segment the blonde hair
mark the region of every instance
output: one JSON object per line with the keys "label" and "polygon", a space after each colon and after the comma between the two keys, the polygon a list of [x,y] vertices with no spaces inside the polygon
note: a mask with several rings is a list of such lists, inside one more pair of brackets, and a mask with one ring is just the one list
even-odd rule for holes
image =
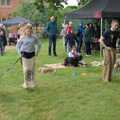
{"label": "blonde hair", "polygon": [[25,25],[21,26],[19,30],[18,31],[19,34],[23,36],[26,35],[26,30],[31,30],[32,32],[32,25],[30,24]]}
{"label": "blonde hair", "polygon": [[29,30],[30,30],[31,34],[33,32],[32,27],[31,25],[26,25],[24,28],[24,35],[26,35],[26,31]]}
{"label": "blonde hair", "polygon": [[24,35],[24,33],[23,29],[25,25],[23,24],[21,25],[19,25],[18,33],[20,36]]}

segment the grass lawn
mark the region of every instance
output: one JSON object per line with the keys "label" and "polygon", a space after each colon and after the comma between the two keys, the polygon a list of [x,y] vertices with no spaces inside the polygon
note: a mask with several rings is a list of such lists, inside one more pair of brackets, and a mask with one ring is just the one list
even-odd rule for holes
{"label": "grass lawn", "polygon": [[[31,91],[26,90],[21,87],[23,80],[23,76],[21,66],[19,62],[16,66],[15,65],[13,70],[5,74],[2,74],[9,65],[13,63],[18,57],[16,53],[15,49],[8,49],[6,55],[0,58],[0,120],[120,120],[120,78],[118,74],[115,74],[112,83],[105,83],[100,80],[102,71],[101,67],[76,68],[69,68],[61,70],[58,70],[54,73],[42,74],[38,72],[38,68],[44,64],[49,63],[56,63],[63,62],[65,55],[62,44],[62,41],[59,41],[57,45],[58,47],[57,52],[58,50],[58,57],[49,57],[47,54],[47,42],[43,43],[41,52],[40,53],[36,60],[37,61],[36,68],[36,76],[37,86],[35,90]],[[84,57],[85,61],[90,62],[94,60],[99,60],[99,55],[93,55],[93,56],[85,58]],[[87,75],[83,74],[86,73]]]}

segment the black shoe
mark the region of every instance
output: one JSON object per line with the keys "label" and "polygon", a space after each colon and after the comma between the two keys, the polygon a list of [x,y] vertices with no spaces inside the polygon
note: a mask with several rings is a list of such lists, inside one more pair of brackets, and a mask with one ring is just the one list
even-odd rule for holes
{"label": "black shoe", "polygon": [[57,56],[57,54],[54,54],[54,56]]}

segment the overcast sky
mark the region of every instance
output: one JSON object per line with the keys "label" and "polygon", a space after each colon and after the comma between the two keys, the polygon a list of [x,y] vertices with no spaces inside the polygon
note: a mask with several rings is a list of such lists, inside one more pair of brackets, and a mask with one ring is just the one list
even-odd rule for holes
{"label": "overcast sky", "polygon": [[68,4],[71,5],[77,5],[77,0],[68,0]]}

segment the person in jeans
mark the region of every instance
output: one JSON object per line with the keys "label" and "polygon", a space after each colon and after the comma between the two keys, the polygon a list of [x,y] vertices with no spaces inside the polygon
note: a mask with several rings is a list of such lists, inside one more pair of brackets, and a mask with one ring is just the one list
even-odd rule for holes
{"label": "person in jeans", "polygon": [[66,29],[66,41],[65,45],[67,46],[67,52],[69,53],[74,45],[75,45],[75,40],[74,39],[75,33],[74,35],[73,30],[72,23],[73,25],[72,21],[69,21],[69,23]]}
{"label": "person in jeans", "polygon": [[85,44],[85,46],[86,56],[91,55],[91,45],[92,39],[91,41],[92,35],[92,34],[90,30],[89,24],[87,24],[85,28],[84,34],[85,38],[84,40]]}
{"label": "person in jeans", "polygon": [[24,78],[23,88],[34,88],[35,86],[34,80],[35,64],[35,56],[38,55],[39,49],[40,49],[40,45],[38,40],[37,38],[33,36],[32,31],[32,27],[29,25],[27,25],[21,28],[23,29],[22,32],[23,33],[25,34],[23,35],[22,36],[18,41],[16,46],[17,50],[20,55],[22,59],[22,64],[23,68]]}
{"label": "person in jeans", "polygon": [[83,41],[83,37],[84,29],[82,23],[81,23],[78,28],[77,33],[77,52],[80,53],[81,53],[81,49]]}
{"label": "person in jeans", "polygon": [[3,32],[1,28],[0,29],[0,51],[1,57],[3,54]]}
{"label": "person in jeans", "polygon": [[117,29],[119,25],[118,21],[116,20],[112,20],[111,27],[111,28],[104,33],[100,40],[101,44],[102,45],[104,49],[103,48],[104,54],[103,53],[104,57],[104,61],[103,74],[103,80],[106,81],[110,82],[112,79],[112,72],[116,59],[116,43],[119,37],[119,31],[118,33]]}
{"label": "person in jeans", "polygon": [[48,55],[51,56],[52,55],[51,52],[52,46],[53,48],[53,52],[54,56],[57,56],[56,51],[56,45],[57,31],[57,24],[55,20],[55,18],[53,15],[50,19],[50,21],[47,26],[46,30],[49,38],[49,44],[48,51]]}
{"label": "person in jeans", "polygon": [[67,42],[66,37],[67,34],[66,30],[68,26],[67,22],[66,24],[63,24],[62,27],[63,27],[60,34],[62,36],[63,42],[63,46],[65,50],[66,53],[67,51],[67,49],[66,40]]}
{"label": "person in jeans", "polygon": [[7,44],[6,32],[4,27],[1,23],[0,26],[0,52],[2,56],[5,52],[5,47]]}

